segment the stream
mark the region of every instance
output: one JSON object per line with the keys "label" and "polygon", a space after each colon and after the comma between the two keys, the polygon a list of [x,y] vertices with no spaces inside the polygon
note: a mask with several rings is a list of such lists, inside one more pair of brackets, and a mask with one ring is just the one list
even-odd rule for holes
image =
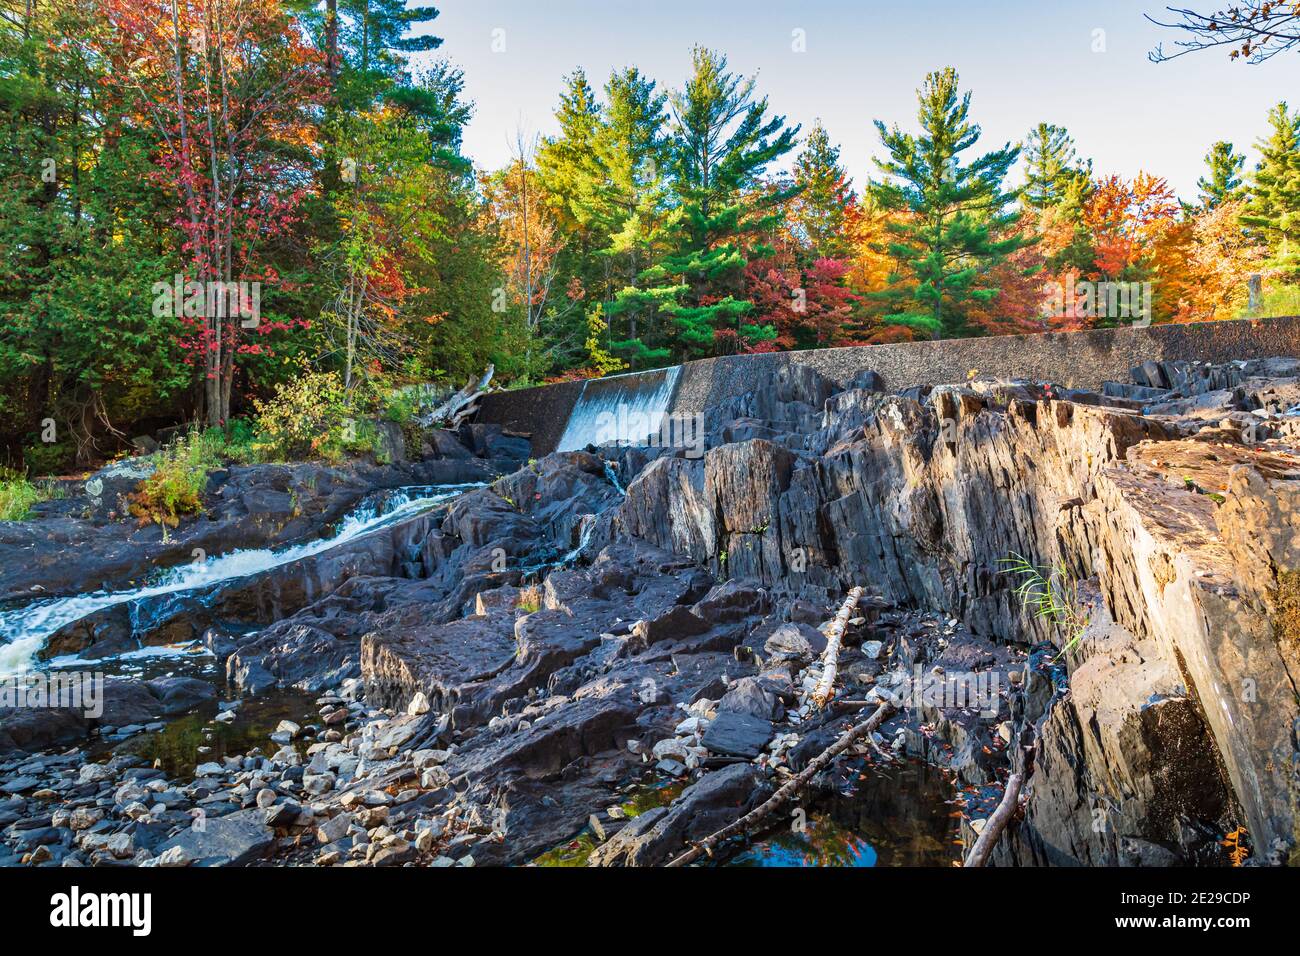
{"label": "stream", "polygon": [[[39,667],[38,656],[49,637],[60,629],[99,610],[129,602],[133,612],[142,601],[162,595],[179,595],[314,557],[371,532],[425,512],[481,485],[480,484],[409,486],[373,493],[322,537],[277,549],[238,550],[160,571],[153,581],[135,589],[98,591],[65,598],[38,601],[0,612],[0,678],[23,673]],[[114,661],[125,663],[144,661],[154,657],[189,655],[191,648],[143,648],[139,651],[98,660],[77,657],[56,659],[48,663],[51,668],[92,665],[111,673]]]}

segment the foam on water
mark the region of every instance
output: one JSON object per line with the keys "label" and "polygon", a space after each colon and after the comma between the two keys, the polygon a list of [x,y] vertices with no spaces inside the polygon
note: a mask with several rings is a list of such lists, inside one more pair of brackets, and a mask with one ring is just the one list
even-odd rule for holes
{"label": "foam on water", "polygon": [[658,434],[670,404],[681,370],[679,365],[665,369],[625,374],[586,381],[571,412],[564,432],[557,446],[556,451],[578,450],[589,444],[642,444],[648,436]]}
{"label": "foam on water", "polygon": [[63,627],[104,608],[145,598],[194,590],[255,574],[319,554],[370,532],[423,512],[481,484],[404,487],[376,495],[343,519],[334,535],[276,550],[268,549],[240,550],[164,570],[153,582],[135,589],[112,591],[107,590],[36,602],[0,614],[0,677],[26,672],[37,666],[37,656],[49,637]]}

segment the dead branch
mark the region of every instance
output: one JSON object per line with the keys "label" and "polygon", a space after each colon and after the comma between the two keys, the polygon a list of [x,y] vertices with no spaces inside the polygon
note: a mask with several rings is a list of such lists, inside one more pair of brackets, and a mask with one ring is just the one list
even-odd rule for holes
{"label": "dead branch", "polygon": [[668,863],[668,867],[681,867],[689,864],[706,854],[711,855],[713,849],[721,843],[747,831],[790,801],[818,773],[855,742],[874,731],[894,710],[893,705],[883,701],[869,718],[851,727],[824,751],[811,761],[805,768],[776,791],[768,800],[733,823],[694,844],[692,848]]}
{"label": "dead branch", "polygon": [[847,597],[835,617],[826,630],[827,646],[822,657],[823,671],[811,697],[817,707],[824,707],[832,694],[838,666],[838,658],[844,632],[848,622],[861,597],[864,589],[860,586],[854,586],[849,592]]}
{"label": "dead branch", "polygon": [[465,387],[429,412],[416,418],[422,426],[429,427],[443,422],[455,428],[466,418],[477,410],[477,402],[486,393],[494,373],[494,366],[489,364],[483,375],[476,383],[472,378]]}
{"label": "dead branch", "polygon": [[985,865],[999,837],[1011,819],[1018,805],[1020,792],[1025,778],[1022,773],[1014,773],[1009,776],[1003,797],[994,812],[987,820],[963,866],[968,867],[981,867]]}

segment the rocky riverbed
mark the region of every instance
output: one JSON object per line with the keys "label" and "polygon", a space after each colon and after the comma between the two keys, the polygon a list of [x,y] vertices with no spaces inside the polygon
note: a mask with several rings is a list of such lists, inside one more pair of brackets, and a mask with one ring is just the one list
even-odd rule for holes
{"label": "rocky riverbed", "polygon": [[[890,839],[856,822],[842,841],[808,838],[829,820],[900,819],[880,862],[952,863],[974,842],[1011,772],[1027,775],[1023,804],[994,851],[994,865],[1227,865],[1239,846],[1253,863],[1295,862],[1300,564],[1300,361],[1278,359],[1216,365],[1152,363],[1094,393],[1031,382],[979,381],[886,395],[869,372],[841,384],[792,365],[704,418],[707,451],[644,446],[561,452],[530,462],[524,440],[481,425],[429,445],[425,461],[337,473],[310,465],[216,476],[208,516],[152,541],[76,494],[33,522],[0,532],[9,615],[45,597],[120,588],[203,545],[212,554],[317,536],[377,487],[489,482],[297,561],[84,616],[51,633],[43,655],[92,670],[130,650],[185,642],[185,650],[148,671],[116,669],[98,718],[65,709],[0,709],[0,863],[42,865],[499,865],[575,861],[594,866],[662,865],[760,803],[884,700],[898,712],[824,771],[761,832],[723,847],[712,862],[748,863],[795,838],[815,862],[869,861]],[[1034,615],[1015,594],[1012,554],[1060,571],[1076,598],[1077,634]],[[866,589],[845,628],[829,704],[812,698],[827,665],[828,625],[852,586]],[[923,763],[936,782],[908,791],[913,820],[880,794]],[[67,559],[77,534],[89,535],[85,561]],[[295,510],[258,494],[295,497]]]}

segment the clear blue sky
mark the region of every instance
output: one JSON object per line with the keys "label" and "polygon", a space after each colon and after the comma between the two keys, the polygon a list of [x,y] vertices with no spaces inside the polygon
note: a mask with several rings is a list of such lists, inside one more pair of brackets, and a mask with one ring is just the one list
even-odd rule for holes
{"label": "clear blue sky", "polygon": [[[1228,139],[1254,163],[1256,141],[1265,131],[1267,108],[1281,98],[1300,103],[1300,54],[1282,54],[1259,67],[1229,61],[1221,51],[1206,51],[1156,66],[1145,55],[1161,39],[1169,48],[1176,34],[1153,26],[1141,14],[1162,12],[1162,0],[803,0],[425,0],[442,10],[431,29],[445,40],[440,52],[462,67],[477,112],[465,135],[465,151],[482,167],[497,167],[507,162],[516,127],[545,135],[555,131],[553,116],[564,74],[581,65],[598,88],[613,68],[634,64],[666,86],[678,86],[687,74],[691,45],[701,43],[726,53],[734,70],[759,74],[759,91],[769,96],[772,108],[807,130],[818,116],[842,150],[841,159],[858,181],[874,169],[870,159],[881,152],[873,118],[914,128],[916,88],[927,71],[953,64],[972,93],[972,116],[984,129],[984,147],[1020,140],[1039,120],[1065,125],[1099,172],[1132,175],[1143,168],[1163,176],[1187,199],[1193,198],[1205,151],[1215,139]],[[795,29],[806,37],[806,53],[791,49]],[[1097,31],[1104,31],[1104,52],[1095,52]],[[504,38],[505,52],[493,52],[494,37]]]}

